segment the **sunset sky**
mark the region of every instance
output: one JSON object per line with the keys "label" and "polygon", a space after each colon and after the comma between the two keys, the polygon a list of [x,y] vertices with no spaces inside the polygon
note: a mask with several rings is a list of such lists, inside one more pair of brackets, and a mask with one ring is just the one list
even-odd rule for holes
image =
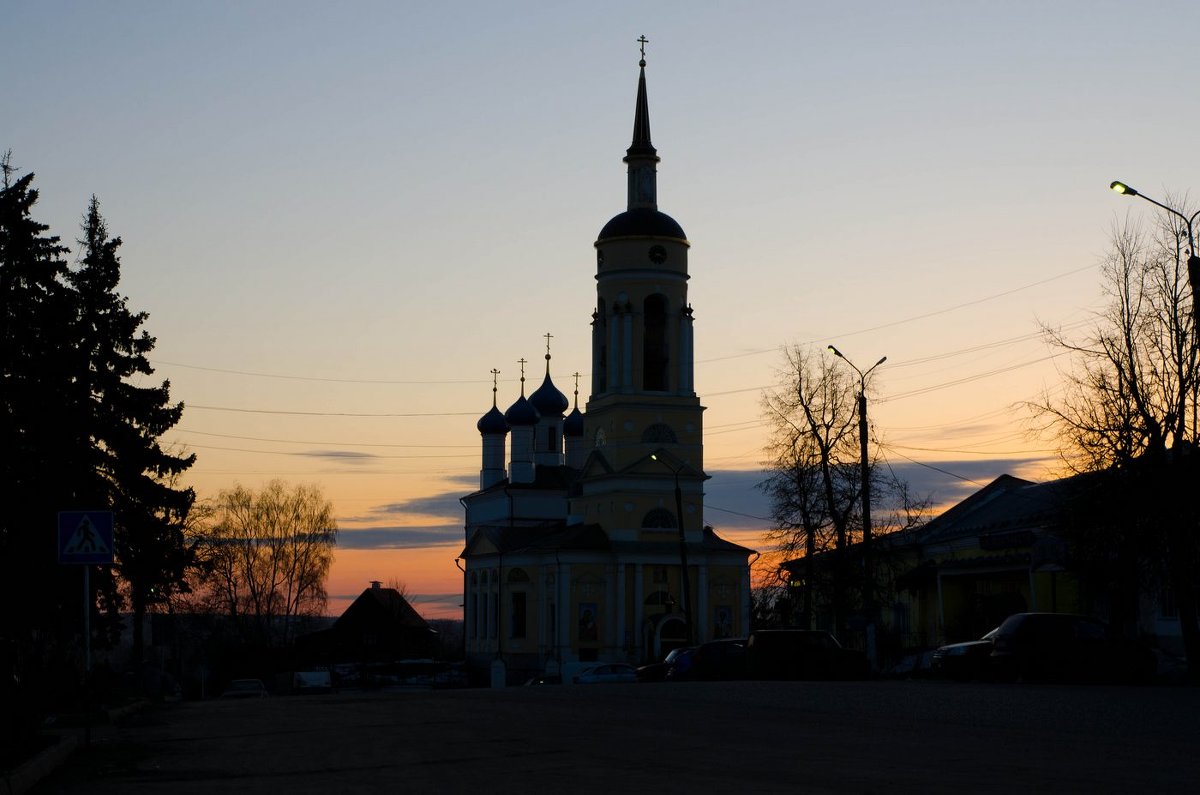
{"label": "sunset sky", "polygon": [[500,408],[517,399],[520,357],[539,381],[545,333],[553,334],[553,378],[568,396],[577,370],[587,397],[597,231],[625,206],[624,149],[630,144],[640,35],[646,35],[652,140],[659,150],[659,204],[688,232],[698,391],[706,407],[706,523],[758,550],[767,507],[756,489],[765,436],[759,406],[762,390],[777,383],[783,344],[835,345],[863,369],[885,354],[870,405],[888,463],[944,506],[1006,472],[1040,480],[1058,472],[1053,443],[1029,436],[1022,402],[1054,388],[1066,363],[1041,341],[1039,322],[1082,332],[1103,301],[1097,267],[1114,221],[1153,218],[1153,206],[1106,190],[1118,178],[1159,199],[1200,191],[1195,44],[1200,4],[1189,2],[510,3],[321,2],[4,2],[0,68],[0,145],[42,193],[34,217],[71,242],[93,192],[122,248],[123,292],[159,341],[151,360],[188,409],[168,439],[199,455],[188,481],[206,498],[238,482],[254,488],[273,478],[320,484],[335,505],[341,533],[329,590],[335,615],[373,579],[402,582],[427,618],[459,615],[462,496],[477,487],[481,445],[474,421],[491,406],[491,368],[501,369]]}

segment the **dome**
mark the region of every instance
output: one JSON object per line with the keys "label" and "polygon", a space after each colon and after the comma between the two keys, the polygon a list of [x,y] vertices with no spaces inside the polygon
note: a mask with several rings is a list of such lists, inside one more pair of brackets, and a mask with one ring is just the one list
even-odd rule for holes
{"label": "dome", "polygon": [[678,223],[668,215],[652,208],[635,208],[622,213],[612,218],[599,233],[598,240],[621,237],[642,236],[653,236],[686,240],[686,235]]}
{"label": "dome", "polygon": [[517,401],[512,404],[504,414],[504,417],[510,427],[515,426],[522,426],[535,425],[539,417],[538,411],[525,396],[521,396]]}
{"label": "dome", "polygon": [[481,417],[477,423],[477,428],[481,434],[504,434],[508,432],[508,423],[505,418],[504,414],[499,411],[497,407],[494,405],[486,414]]}
{"label": "dome", "polygon": [[547,373],[542,384],[530,397],[529,400],[540,416],[561,416],[570,404],[566,396],[555,387],[548,372]]}
{"label": "dome", "polygon": [[581,437],[584,432],[584,417],[577,407],[565,418],[563,429],[564,436],[573,437]]}

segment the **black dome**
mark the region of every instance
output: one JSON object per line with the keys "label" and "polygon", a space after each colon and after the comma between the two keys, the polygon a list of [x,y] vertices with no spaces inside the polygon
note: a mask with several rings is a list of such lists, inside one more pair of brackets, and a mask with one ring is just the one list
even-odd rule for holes
{"label": "black dome", "polygon": [[563,426],[563,432],[565,436],[574,437],[579,437],[583,436],[584,430],[584,417],[577,407],[565,418]]}
{"label": "black dome", "polygon": [[612,218],[599,233],[598,240],[620,237],[639,236],[650,236],[672,238],[686,240],[686,235],[678,223],[666,214],[650,208],[635,208],[622,213]]}
{"label": "black dome", "polygon": [[495,405],[486,414],[481,417],[477,423],[477,428],[481,434],[504,434],[508,432],[508,424],[503,413],[502,414]]}
{"label": "black dome", "polygon": [[552,382],[549,373],[547,373],[541,386],[531,395],[529,400],[540,416],[561,416],[570,404],[566,396],[557,389]]}
{"label": "black dome", "polygon": [[504,415],[509,426],[520,426],[535,425],[539,417],[538,412],[526,397],[522,396],[508,408]]}

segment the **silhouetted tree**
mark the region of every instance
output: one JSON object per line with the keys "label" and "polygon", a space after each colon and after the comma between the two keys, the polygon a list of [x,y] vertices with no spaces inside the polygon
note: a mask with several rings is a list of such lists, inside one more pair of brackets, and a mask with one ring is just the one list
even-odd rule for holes
{"label": "silhouetted tree", "polygon": [[[126,299],[115,291],[120,280],[119,239],[110,237],[96,199],[93,195],[83,222],[79,265],[66,276],[75,293],[77,338],[73,348],[86,408],[75,416],[89,440],[94,459],[92,466],[105,496],[101,503],[114,509],[116,572],[123,580],[134,618],[134,655],[139,660],[143,648],[142,619],[148,606],[164,603],[170,593],[183,587],[190,557],[183,539],[183,525],[195,497],[193,489],[177,487],[178,476],[193,464],[195,455],[180,456],[163,449],[158,439],[178,423],[183,411],[183,403],[170,403],[169,382],[142,386],[131,381],[154,374],[147,357],[156,342],[142,327],[148,314],[129,311]],[[109,581],[110,605],[117,607],[116,582]]]}
{"label": "silhouetted tree", "polygon": [[2,632],[11,635],[21,650],[19,656],[29,676],[47,675],[58,664],[69,663],[71,639],[82,630],[79,569],[58,565],[55,532],[58,510],[94,507],[94,481],[90,476],[91,453],[78,424],[72,421],[80,403],[71,349],[75,311],[67,279],[66,248],[31,216],[38,196],[31,173],[17,178],[8,153],[2,160],[3,184],[0,194],[0,290],[3,302],[0,336],[0,403],[0,456],[7,499],[0,517],[0,596],[7,607]]}
{"label": "silhouetted tree", "polygon": [[315,485],[290,486],[275,479],[257,493],[240,485],[222,492],[212,506],[211,519],[201,535],[197,550],[205,574],[202,583],[210,606],[228,616],[238,628],[246,642],[268,646],[285,646],[293,639],[295,619],[321,615],[326,605],[325,581],[332,561],[337,532],[332,505]]}
{"label": "silhouetted tree", "polygon": [[1050,344],[1071,353],[1073,369],[1065,373],[1061,397],[1049,392],[1031,407],[1058,436],[1063,458],[1074,471],[1098,473],[1091,487],[1066,518],[1068,539],[1077,566],[1119,593],[1111,606],[1118,621],[1131,630],[1136,623],[1138,595],[1149,585],[1165,583],[1178,605],[1185,649],[1194,674],[1200,666],[1200,628],[1197,624],[1197,575],[1200,571],[1200,516],[1195,495],[1200,473],[1196,452],[1197,412],[1200,389],[1197,337],[1185,256],[1186,234],[1174,217],[1166,216],[1151,234],[1127,222],[1116,227],[1100,273],[1109,301],[1084,339],[1075,341],[1052,329],[1045,330]]}
{"label": "silhouetted tree", "polygon": [[[862,579],[851,553],[853,544],[861,538],[861,474],[857,408],[858,382],[824,353],[797,346],[783,349],[784,366],[778,373],[782,386],[763,394],[763,412],[771,430],[766,448],[765,479],[759,485],[770,500],[773,527],[766,533],[775,553],[790,566],[779,571],[778,581],[794,592],[795,575],[801,572],[799,605],[790,600],[784,602],[794,622],[813,627],[819,601],[832,607],[834,629],[842,633]],[[869,461],[873,505],[880,502],[893,507],[872,525],[877,536],[908,528],[922,521],[929,501],[913,499],[906,485],[889,470]],[[818,566],[818,558],[832,556],[832,565]]]}
{"label": "silhouetted tree", "polygon": [[116,632],[125,589],[139,612],[158,593],[179,585],[185,557],[178,526],[192,501],[191,491],[174,487],[175,479],[193,460],[163,452],[157,439],[178,421],[182,406],[169,404],[168,385],[143,387],[130,382],[153,373],[146,358],[155,341],[140,329],[146,314],[131,313],[116,289],[119,279],[118,240],[109,238],[94,198],[86,215],[78,267],[73,270],[64,259],[67,249],[31,216],[37,197],[32,174],[19,177],[6,154],[0,196],[0,290],[4,299],[0,354],[3,382],[0,440],[8,502],[0,517],[0,587],[6,604],[14,607],[0,632],[12,635],[31,676],[46,675],[58,665],[74,668],[75,645],[82,629],[79,567],[58,565],[56,529],[58,511],[108,509],[115,513],[116,568],[94,566],[88,604],[96,619],[92,626],[99,636]]}

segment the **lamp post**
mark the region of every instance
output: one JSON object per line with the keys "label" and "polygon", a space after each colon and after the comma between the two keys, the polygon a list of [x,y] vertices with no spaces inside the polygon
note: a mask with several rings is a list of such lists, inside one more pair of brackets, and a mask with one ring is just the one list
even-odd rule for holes
{"label": "lamp post", "polygon": [[861,370],[834,346],[829,344],[828,350],[848,364],[860,376],[860,389],[858,398],[861,486],[863,537],[862,543],[864,576],[863,596],[864,610],[867,615],[867,632],[868,656],[873,667],[875,663],[874,631],[875,627],[874,578],[871,550],[872,528],[871,524],[870,477],[868,451],[868,433],[866,387],[867,376],[876,368],[888,360],[886,356],[881,358],[865,372]]}
{"label": "lamp post", "polygon": [[674,480],[674,498],[675,498],[681,569],[682,608],[683,608],[687,645],[694,646],[694,634],[691,610],[690,584],[683,519],[682,499],[679,478],[679,472],[683,465],[673,466],[663,457],[657,453],[652,453],[651,459],[661,463],[673,472]]}
{"label": "lamp post", "polygon": [[1193,312],[1197,327],[1200,328],[1200,255],[1197,251],[1197,245],[1194,230],[1194,225],[1200,211],[1195,212],[1189,217],[1182,212],[1153,199],[1139,192],[1130,186],[1119,181],[1115,181],[1110,184],[1110,189],[1120,194],[1132,197],[1140,197],[1184,221],[1188,240],[1188,267],[1189,281],[1192,289],[1193,303]]}

